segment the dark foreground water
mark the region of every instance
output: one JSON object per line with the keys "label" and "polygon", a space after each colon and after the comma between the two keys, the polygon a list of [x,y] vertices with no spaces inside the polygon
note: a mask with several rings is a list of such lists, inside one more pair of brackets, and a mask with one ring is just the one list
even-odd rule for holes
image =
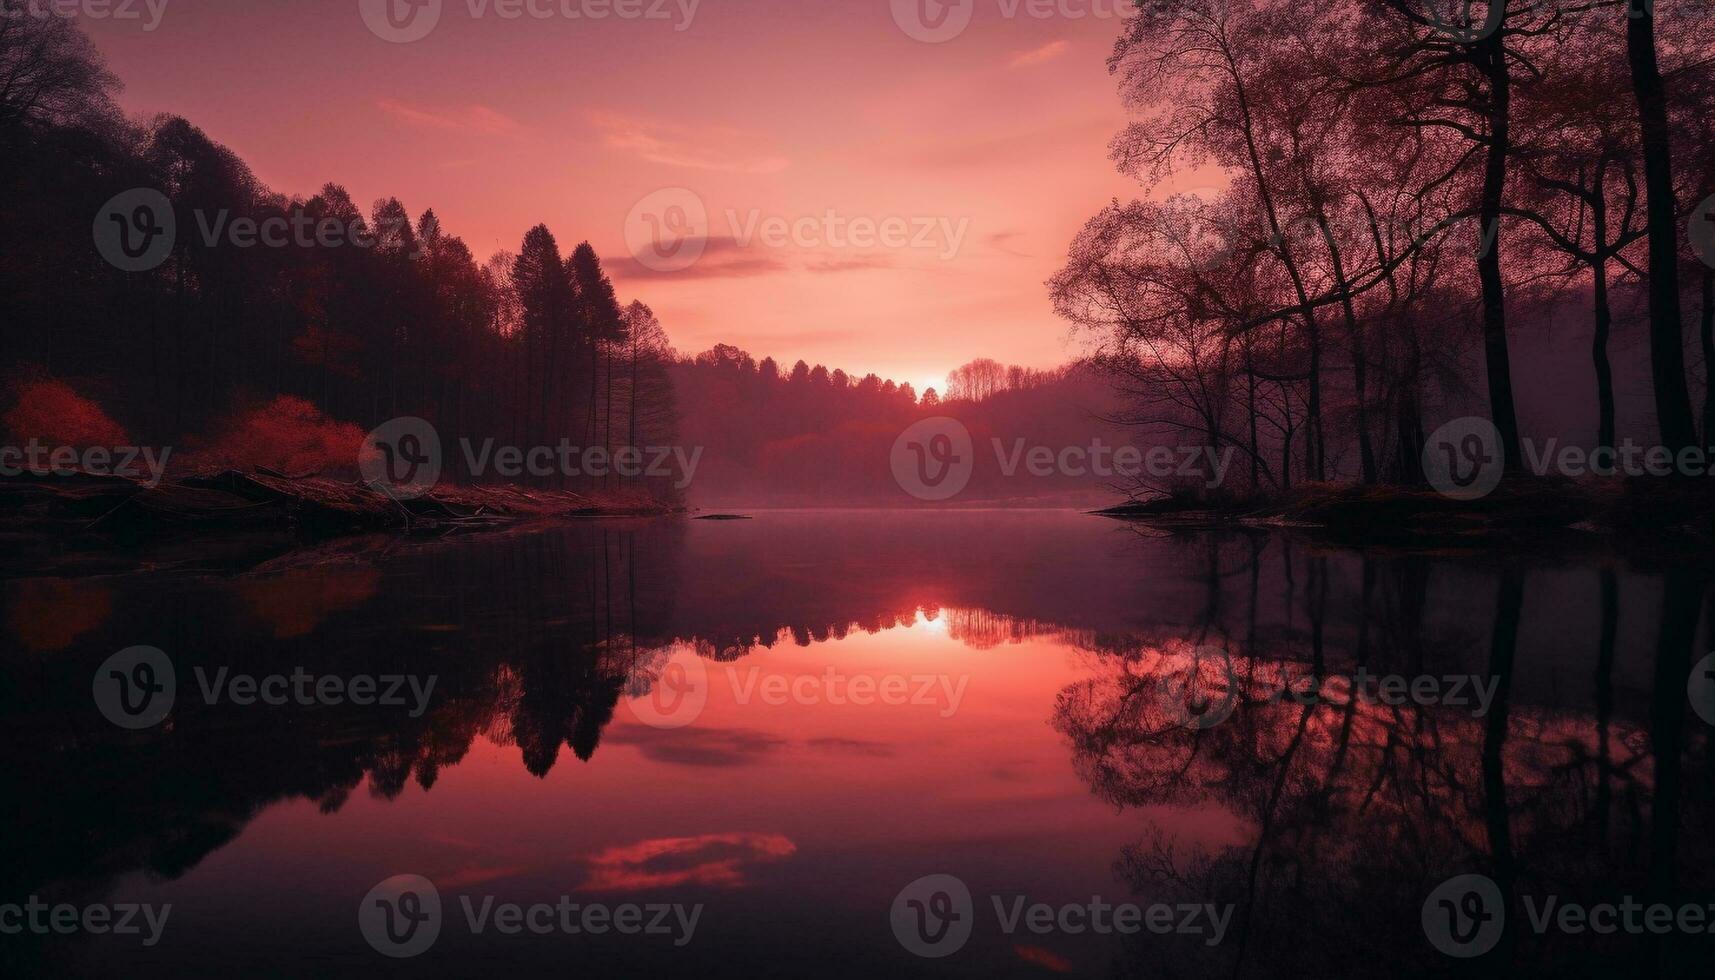
{"label": "dark foreground water", "polygon": [[439,541],[355,540],[214,570],[0,580],[5,637],[0,974],[120,976],[1304,976],[1709,976],[1715,962],[1715,779],[1704,579],[1680,563],[1651,568],[1602,554],[1505,561],[1328,550],[1282,534],[1158,536],[1065,512],[764,512],[745,522],[613,521]]}

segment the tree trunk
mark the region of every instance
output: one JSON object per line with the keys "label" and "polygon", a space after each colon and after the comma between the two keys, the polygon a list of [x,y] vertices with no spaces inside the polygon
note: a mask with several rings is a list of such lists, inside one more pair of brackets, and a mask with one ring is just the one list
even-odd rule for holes
{"label": "tree trunk", "polygon": [[1225,54],[1230,74],[1234,80],[1242,131],[1252,172],[1257,183],[1259,197],[1274,241],[1279,245],[1279,253],[1303,312],[1310,354],[1308,385],[1306,452],[1310,480],[1319,481],[1325,479],[1324,431],[1321,413],[1320,370],[1321,363],[1319,327],[1314,309],[1310,306],[1308,290],[1279,218],[1279,214],[1255,138],[1254,124],[1247,89],[1236,61],[1228,50]]}
{"label": "tree trunk", "polygon": [[1510,153],[1510,68],[1506,60],[1505,31],[1498,31],[1481,42],[1481,65],[1490,83],[1491,104],[1489,141],[1480,208],[1480,247],[1478,267],[1482,295],[1484,348],[1487,368],[1487,384],[1492,420],[1500,436],[1507,470],[1516,470],[1524,466],[1510,371],[1510,356],[1506,327],[1505,294],[1501,253],[1501,217]]}
{"label": "tree trunk", "polygon": [[1318,214],[1318,222],[1330,255],[1336,284],[1342,291],[1342,311],[1351,340],[1351,354],[1354,378],[1355,422],[1360,453],[1362,483],[1368,485],[1377,483],[1376,459],[1369,429],[1367,403],[1366,357],[1363,328],[1356,315],[1339,248],[1324,215]]}
{"label": "tree trunk", "polygon": [[1704,374],[1705,392],[1702,422],[1702,441],[1705,447],[1715,444],[1715,270],[1706,270],[1702,278],[1700,338],[1704,357]]}
{"label": "tree trunk", "polygon": [[1608,351],[1612,320],[1607,272],[1605,259],[1599,259],[1594,266],[1594,334],[1592,344],[1592,354],[1597,383],[1599,422],[1598,446],[1612,448],[1615,444],[1615,400],[1612,372]]}
{"label": "tree trunk", "polygon": [[[1485,822],[1494,881],[1499,885],[1507,919],[1512,921],[1517,867],[1511,834],[1505,772],[1505,748],[1509,733],[1510,697],[1515,664],[1517,639],[1524,597],[1524,573],[1507,567],[1501,571],[1491,637],[1489,676],[1496,689],[1493,703],[1486,719],[1481,753]],[[1504,950],[1510,948],[1512,930],[1503,933]]]}
{"label": "tree trunk", "polygon": [[613,352],[610,344],[605,354],[606,368],[604,384],[605,394],[604,445],[609,457],[607,472],[603,479],[604,486],[609,484],[612,471],[613,435]]}
{"label": "tree trunk", "polygon": [[628,445],[633,448],[640,449],[638,442],[637,400],[638,396],[638,351],[639,345],[634,333],[632,339],[631,350],[630,381],[628,421],[629,432]]}
{"label": "tree trunk", "polygon": [[1251,495],[1260,495],[1259,465],[1260,461],[1260,452],[1256,398],[1257,380],[1254,368],[1253,351],[1253,339],[1248,332],[1243,338],[1247,387],[1246,402],[1250,448],[1250,473]]}
{"label": "tree trunk", "polygon": [[1656,412],[1662,445],[1675,453],[1695,443],[1692,411],[1685,377],[1678,255],[1679,231],[1673,187],[1671,137],[1668,121],[1666,88],[1657,62],[1653,10],[1650,4],[1633,7],[1628,18],[1628,56],[1642,127],[1649,247],[1650,350]]}

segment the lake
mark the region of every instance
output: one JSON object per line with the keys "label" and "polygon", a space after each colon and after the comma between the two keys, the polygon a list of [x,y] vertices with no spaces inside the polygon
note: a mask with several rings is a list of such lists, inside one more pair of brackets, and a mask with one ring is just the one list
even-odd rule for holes
{"label": "lake", "polygon": [[[0,936],[7,973],[155,976],[309,975],[814,976],[1351,976],[1707,974],[1715,947],[1700,918],[1715,899],[1711,675],[1701,573],[1586,548],[1529,558],[1343,550],[1286,530],[1166,534],[1067,511],[757,511],[751,521],[601,520],[440,539],[354,538],[296,550],[227,552],[170,568],[81,577],[0,579],[7,629],[4,901],[52,924],[56,905],[76,908],[77,925]],[[117,935],[82,912],[94,904],[133,918],[137,931]]]}

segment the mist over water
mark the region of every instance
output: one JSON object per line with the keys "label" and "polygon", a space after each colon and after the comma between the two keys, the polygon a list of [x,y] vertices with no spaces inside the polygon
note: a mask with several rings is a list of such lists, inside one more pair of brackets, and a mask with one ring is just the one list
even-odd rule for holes
{"label": "mist over water", "polygon": [[[374,882],[407,871],[437,883],[447,921],[425,965],[445,976],[478,969],[499,954],[533,972],[575,958],[619,973],[754,975],[759,961],[794,975],[1010,975],[1193,972],[1272,977],[1281,969],[1438,976],[1447,962],[1425,937],[1421,906],[1436,885],[1467,872],[1566,902],[1707,891],[1705,835],[1676,832],[1707,821],[1709,727],[1686,702],[1686,678],[1702,646],[1701,584],[1606,553],[1492,563],[1326,549],[1278,532],[1163,536],[1066,511],[764,511],[748,522],[605,521],[429,542],[355,539],[225,572],[5,580],[0,601],[21,642],[7,658],[5,798],[19,801],[1,892],[53,901],[172,904],[172,919],[151,948],[108,935],[5,943],[12,965],[77,975],[268,971],[310,947],[329,976],[369,974],[376,961],[350,917]],[[586,934],[507,937],[467,929],[457,895],[525,904],[587,901],[703,904],[692,941]],[[207,701],[193,677],[234,672],[434,676],[427,709]],[[1005,931],[1017,897],[1033,902],[1230,906],[1225,935]],[[88,699],[90,675],[112,651],[142,641],[168,654],[180,679],[170,720],[139,733],[110,726]],[[953,962],[912,957],[887,926],[887,906],[912,880],[933,872],[955,875],[973,893],[974,932]],[[1570,963],[1614,969],[1643,954],[1689,972],[1703,937],[1522,935],[1507,955],[1532,971]],[[1208,728],[1184,724],[1184,684],[1208,684],[1232,709]],[[1438,679],[1438,702],[1386,699],[1386,677]],[[150,636],[125,625],[150,608]]]}

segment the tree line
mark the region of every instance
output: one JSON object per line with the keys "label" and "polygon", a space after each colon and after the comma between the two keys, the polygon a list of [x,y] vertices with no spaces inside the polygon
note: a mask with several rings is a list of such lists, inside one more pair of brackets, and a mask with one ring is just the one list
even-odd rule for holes
{"label": "tree line", "polygon": [[967,427],[978,450],[973,479],[960,501],[1036,498],[1093,503],[1109,496],[1098,480],[1074,477],[1039,480],[1008,478],[995,464],[992,439],[1056,447],[1086,445],[1105,429],[1098,418],[1115,410],[1107,381],[1080,363],[1042,371],[979,358],[949,372],[946,398],[931,386],[919,396],[910,384],[799,361],[787,369],[727,343],[675,362],[673,387],[687,407],[681,431],[686,444],[706,449],[697,477],[696,500],[707,506],[879,504],[913,504],[891,475],[890,458],[900,434],[919,419],[948,415]]}
{"label": "tree line", "polygon": [[[1588,420],[1599,447],[1619,438],[1611,347],[1619,305],[1634,297],[1645,311],[1654,441],[1676,452],[1715,438],[1715,251],[1698,261],[1693,220],[1715,189],[1715,74],[1709,61],[1715,27],[1694,3],[1611,0],[1493,0],[1452,21],[1414,0],[1353,0],[1331,5],[1183,0],[1146,7],[1127,24],[1108,64],[1135,119],[1111,144],[1116,165],[1151,188],[1218,169],[1224,191],[1112,204],[1086,223],[1050,286],[1058,312],[1075,323],[1128,400],[1122,419],[1134,426],[1176,428],[1243,454],[1251,493],[1280,493],[1303,481],[1421,484],[1425,436],[1461,402],[1485,404],[1509,468],[1524,465],[1512,352],[1522,313],[1569,302],[1584,305],[1591,335]],[[1685,310],[1699,310],[1694,342]]]}
{"label": "tree line", "polygon": [[[272,191],[233,153],[178,116],[129,122],[112,101],[119,86],[84,33],[61,18],[0,17],[0,217],[14,246],[0,256],[0,310],[10,388],[53,378],[107,411],[139,443],[181,445],[252,429],[258,416],[300,418],[304,426],[360,432],[395,416],[420,415],[439,429],[450,476],[467,476],[455,444],[463,437],[520,445],[633,446],[674,444],[677,413],[667,366],[671,354],[662,324],[642,302],[622,304],[589,243],[566,248],[544,224],[529,229],[515,253],[503,252],[481,263],[430,209],[415,215],[391,196],[363,211],[344,188],[331,182],[307,200]],[[91,223],[116,196],[142,187],[163,193],[172,207],[172,246],[158,265],[145,271],[121,271],[92,246]],[[336,242],[297,235],[242,244],[208,229],[266,226],[346,231]],[[351,470],[356,454],[326,463]]]}

